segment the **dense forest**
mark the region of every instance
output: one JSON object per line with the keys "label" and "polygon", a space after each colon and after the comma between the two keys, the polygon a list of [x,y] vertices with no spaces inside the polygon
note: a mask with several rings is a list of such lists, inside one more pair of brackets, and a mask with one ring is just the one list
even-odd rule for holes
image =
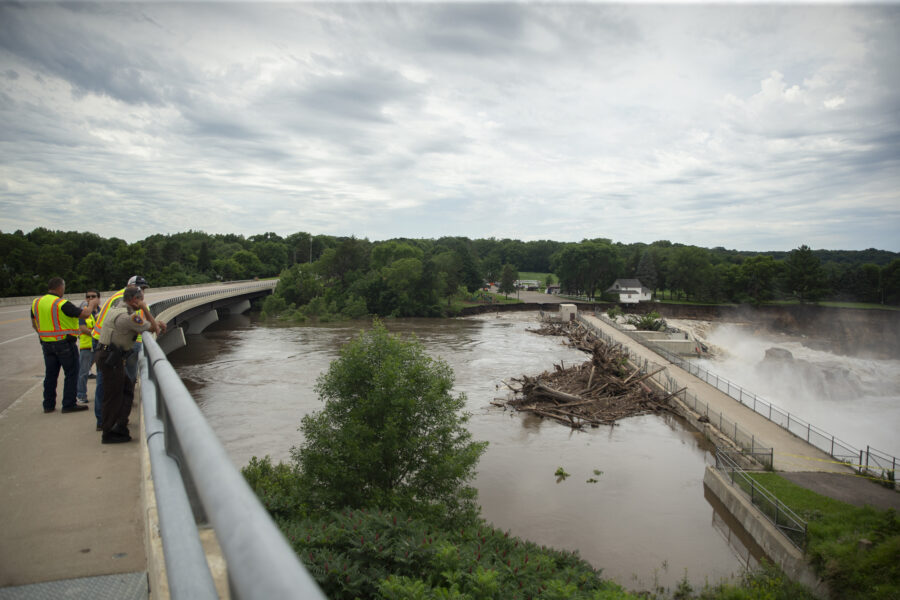
{"label": "dense forest", "polygon": [[42,294],[50,277],[62,275],[73,293],[92,286],[104,291],[119,288],[132,274],[142,274],[155,287],[281,276],[281,282],[268,308],[274,311],[307,306],[310,314],[434,316],[446,313],[453,299],[480,289],[484,281],[500,281],[502,271],[554,273],[564,292],[599,298],[616,278],[637,278],[660,299],[718,302],[758,303],[787,299],[806,301],[829,300],[900,305],[900,253],[871,249],[861,251],[813,250],[804,245],[789,252],[751,252],[690,246],[664,241],[624,244],[601,238],[574,243],[464,238],[370,240],[298,232],[284,237],[271,233],[249,236],[191,231],[169,235],[156,234],[134,243],[85,232],[38,230],[0,234],[0,297]]}

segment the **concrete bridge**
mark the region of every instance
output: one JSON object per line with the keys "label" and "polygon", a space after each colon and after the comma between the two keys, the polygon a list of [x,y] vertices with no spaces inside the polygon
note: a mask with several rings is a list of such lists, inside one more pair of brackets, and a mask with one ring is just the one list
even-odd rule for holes
{"label": "concrete bridge", "polygon": [[[42,412],[43,359],[38,342],[29,322],[29,299],[4,299],[0,307],[0,499],[0,600],[26,598],[145,599],[153,588],[152,597],[167,597],[169,589],[162,572],[157,510],[149,466],[147,435],[136,435],[140,442],[116,445],[101,445],[92,410],[67,414]],[[198,333],[217,319],[220,312],[244,312],[250,308],[250,299],[271,293],[277,281],[235,283],[184,288],[148,289],[146,296],[156,315],[169,325],[168,333],[157,341],[160,347],[170,351],[185,344],[185,335]],[[235,596],[214,536],[200,533],[216,588],[213,593],[219,597]],[[130,421],[143,422],[139,387]],[[156,394],[155,385],[142,375],[142,381]],[[93,379],[87,393],[93,402]],[[57,386],[61,401],[62,381]]]}

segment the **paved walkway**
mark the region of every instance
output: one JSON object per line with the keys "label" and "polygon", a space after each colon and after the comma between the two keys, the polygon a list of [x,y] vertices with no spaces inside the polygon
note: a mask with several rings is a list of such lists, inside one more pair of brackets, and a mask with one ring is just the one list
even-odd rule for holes
{"label": "paved walkway", "polygon": [[[29,306],[5,306],[0,312],[0,458],[0,588],[40,582],[146,571],[141,494],[140,443],[101,445],[91,402],[89,411],[65,414],[60,413],[63,374],[59,374],[57,411],[45,415],[42,408],[43,361],[39,344],[28,320]],[[141,406],[136,401],[131,420],[133,433],[137,434]],[[89,398],[93,399],[94,381],[89,379]]]}
{"label": "paved walkway", "polygon": [[640,344],[622,332],[591,315],[584,315],[588,321],[602,330],[638,356],[667,367],[670,376],[677,380],[679,387],[686,387],[713,410],[723,413],[726,417],[774,448],[774,468],[779,471],[816,471],[842,473],[853,473],[852,469],[836,461],[830,456],[717,389],[684,370],[670,363],[666,359]]}
{"label": "paved walkway", "polygon": [[867,478],[857,476],[853,469],[836,461],[830,456],[717,389],[673,364],[620,331],[591,315],[582,314],[592,323],[636,355],[666,367],[670,375],[678,381],[679,387],[686,387],[713,410],[719,411],[748,431],[754,432],[759,438],[774,447],[774,468],[783,473],[785,478],[820,494],[859,506],[871,505],[877,508],[894,508],[900,511],[900,493],[883,487]]}

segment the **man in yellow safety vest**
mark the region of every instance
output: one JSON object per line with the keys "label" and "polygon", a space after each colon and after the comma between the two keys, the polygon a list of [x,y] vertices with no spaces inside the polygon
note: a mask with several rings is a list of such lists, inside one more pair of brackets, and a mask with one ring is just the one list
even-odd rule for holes
{"label": "man in yellow safety vest", "polygon": [[87,410],[87,407],[76,403],[76,394],[78,371],[78,350],[75,342],[79,333],[78,319],[88,317],[98,304],[98,299],[91,299],[85,307],[80,308],[63,298],[65,291],[65,281],[58,276],[49,280],[47,294],[33,300],[31,306],[31,319],[32,327],[39,335],[45,366],[43,408],[45,413],[55,412],[57,383],[60,369],[64,371],[64,381],[61,413],[68,413]]}
{"label": "man in yellow safety vest", "polygon": [[[87,382],[93,362],[95,341],[92,335],[92,331],[94,323],[94,317],[99,313],[99,306],[87,317],[79,320],[79,327],[81,334],[78,338],[79,358],[79,369],[77,389],[77,402],[87,404]],[[85,292],[85,301],[82,306],[94,299],[99,303],[100,295],[98,290],[91,288]]]}

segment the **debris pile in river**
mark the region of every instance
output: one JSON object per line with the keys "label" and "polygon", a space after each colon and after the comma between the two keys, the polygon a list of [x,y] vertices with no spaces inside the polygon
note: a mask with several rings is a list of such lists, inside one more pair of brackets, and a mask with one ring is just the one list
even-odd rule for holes
{"label": "debris pile in river", "polygon": [[517,410],[526,411],[555,420],[574,428],[614,424],[617,419],[650,413],[672,411],[666,401],[671,396],[652,389],[644,381],[656,374],[657,370],[643,374],[629,363],[620,345],[609,346],[599,341],[580,324],[570,323],[544,323],[540,329],[530,331],[544,335],[563,335],[568,337],[571,345],[591,354],[592,359],[576,366],[555,365],[553,373],[546,372],[536,377],[523,375],[521,379],[513,379],[506,385],[517,394],[507,403]]}

